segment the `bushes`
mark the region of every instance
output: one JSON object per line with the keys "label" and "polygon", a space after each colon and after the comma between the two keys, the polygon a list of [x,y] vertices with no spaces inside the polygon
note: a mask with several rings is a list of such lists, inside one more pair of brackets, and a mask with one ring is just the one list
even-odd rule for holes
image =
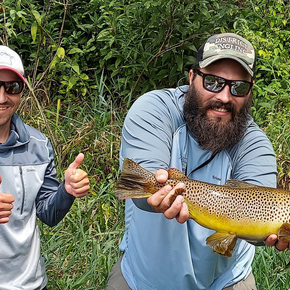
{"label": "bushes", "polygon": [[290,167],[289,158],[289,142],[290,134],[289,129],[290,89],[290,80],[289,76],[290,64],[289,57],[290,33],[287,27],[289,26],[290,8],[288,1],[251,1],[247,8],[243,14],[244,18],[237,19],[234,26],[237,33],[244,33],[249,40],[254,44],[257,52],[257,72],[253,94],[254,100],[253,112],[255,120],[264,130],[270,139],[272,143],[277,156],[279,179],[279,186],[289,188]]}
{"label": "bushes", "polygon": [[[290,169],[289,150],[290,87],[289,74],[289,1],[273,0],[261,0],[251,1],[229,0],[90,0],[59,1],[49,0],[4,0],[0,10],[0,42],[16,49],[22,56],[31,89],[26,91],[26,96],[19,113],[26,122],[46,133],[54,145],[59,176],[80,150],[85,153],[85,167],[91,179],[91,194],[84,201],[78,201],[64,221],[52,230],[41,224],[42,239],[47,247],[43,249],[52,289],[63,289],[68,285],[73,289],[104,289],[108,271],[119,255],[118,246],[123,230],[123,205],[113,197],[113,187],[118,175],[118,155],[121,128],[124,116],[132,101],[144,92],[156,88],[176,86],[179,79],[186,76],[194,61],[196,50],[210,34],[224,32],[235,32],[249,39],[257,50],[257,74],[253,94],[253,112],[255,120],[266,132],[273,144],[277,156],[280,186],[287,187]],[[258,281],[259,289],[271,289],[267,285],[276,285],[273,276],[264,277],[262,270]],[[263,259],[268,252],[261,250],[258,258]],[[261,265],[257,259],[256,265]]]}
{"label": "bushes", "polygon": [[32,88],[39,89],[38,95],[44,90],[51,100],[55,101],[59,98],[65,101],[77,101],[81,97],[86,99],[97,89],[94,78],[95,74],[100,75],[104,70],[104,79],[108,93],[122,103],[132,96],[135,97],[143,92],[158,87],[175,85],[180,77],[184,75],[193,63],[196,47],[200,45],[204,38],[214,32],[231,29],[233,22],[233,15],[239,13],[234,1],[224,1],[223,5],[215,1],[185,1],[175,0],[165,1],[161,0],[133,1],[102,0],[63,2],[27,0],[23,1],[16,1],[6,0],[4,6],[4,17],[0,23],[4,33],[1,41],[18,49],[24,60],[31,80]]}

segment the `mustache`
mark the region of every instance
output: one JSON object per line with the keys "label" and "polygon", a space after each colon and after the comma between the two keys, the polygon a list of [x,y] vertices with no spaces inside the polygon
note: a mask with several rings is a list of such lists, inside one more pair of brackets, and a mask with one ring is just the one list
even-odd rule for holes
{"label": "mustache", "polygon": [[225,103],[219,100],[212,100],[205,106],[204,111],[207,111],[209,109],[218,109],[223,107],[226,110],[230,112],[236,112],[236,106],[231,102]]}

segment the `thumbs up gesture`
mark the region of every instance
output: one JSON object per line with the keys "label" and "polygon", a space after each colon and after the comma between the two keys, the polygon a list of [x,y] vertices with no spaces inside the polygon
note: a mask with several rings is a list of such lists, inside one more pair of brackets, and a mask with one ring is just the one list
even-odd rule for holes
{"label": "thumbs up gesture", "polygon": [[88,194],[89,189],[90,189],[88,176],[86,172],[81,169],[77,168],[80,166],[84,159],[84,154],[80,153],[75,159],[69,166],[65,173],[65,188],[67,192],[75,197],[80,198],[78,197],[83,197]]}
{"label": "thumbs up gesture", "polygon": [[[9,216],[11,215],[13,206],[14,199],[13,195],[5,193],[0,193],[0,224],[5,223],[7,223],[9,220]],[[0,184],[2,181],[1,175],[0,174]]]}

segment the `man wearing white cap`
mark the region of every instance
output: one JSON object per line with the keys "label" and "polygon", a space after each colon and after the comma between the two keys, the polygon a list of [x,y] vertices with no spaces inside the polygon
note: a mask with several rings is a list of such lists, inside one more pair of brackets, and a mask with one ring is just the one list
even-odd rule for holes
{"label": "man wearing white cap", "polygon": [[[242,37],[231,32],[210,36],[198,50],[196,61],[189,73],[189,85],[175,88],[151,91],[138,98],[129,111],[123,126],[120,156],[120,168],[125,158],[132,159],[151,172],[156,173],[157,181],[164,182],[167,178],[167,171],[157,169],[177,168],[192,179],[222,185],[229,179],[237,179],[264,186],[276,187],[276,158],[269,140],[255,123],[250,115],[251,99],[251,91],[254,83],[255,51],[251,43]],[[106,290],[152,289],[159,290],[196,290],[205,289],[210,290],[233,289],[237,290],[256,289],[251,266],[255,252],[255,247],[244,240],[238,240],[231,257],[224,257],[213,252],[206,244],[206,240],[214,231],[204,228],[189,218],[188,209],[181,194],[171,205],[169,200],[177,188],[183,188],[184,184],[179,183],[174,189],[167,185],[147,199],[127,199],[125,209],[125,233],[120,246],[123,255],[111,270]],[[278,237],[272,236],[265,242],[273,246]],[[277,248],[284,249],[288,246],[280,242]]]}
{"label": "man wearing white cap", "polygon": [[66,171],[64,181],[60,183],[57,179],[52,146],[47,138],[39,131],[25,124],[16,113],[26,82],[22,61],[17,53],[6,46],[0,46],[0,248],[0,290],[13,290],[20,289],[25,290],[46,289],[47,280],[44,263],[40,253],[40,242],[39,231],[36,217],[50,226],[57,224],[68,212],[75,198],[82,197],[88,194],[89,188],[87,173],[77,167],[82,163],[84,155],[80,153]]}

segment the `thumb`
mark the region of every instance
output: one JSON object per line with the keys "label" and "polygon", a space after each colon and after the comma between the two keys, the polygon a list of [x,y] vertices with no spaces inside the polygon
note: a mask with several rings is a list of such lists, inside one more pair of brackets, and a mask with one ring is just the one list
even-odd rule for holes
{"label": "thumb", "polygon": [[81,162],[82,163],[84,159],[84,155],[83,153],[79,153],[78,155],[73,162],[69,165],[68,169],[75,170],[73,169],[77,169],[80,164],[81,166]]}

